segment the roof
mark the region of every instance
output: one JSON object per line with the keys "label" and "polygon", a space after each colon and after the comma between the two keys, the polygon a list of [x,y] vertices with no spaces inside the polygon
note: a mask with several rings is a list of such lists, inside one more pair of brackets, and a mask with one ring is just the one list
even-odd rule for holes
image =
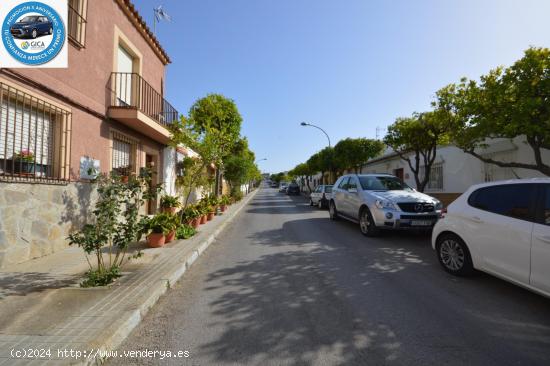
{"label": "roof", "polygon": [[115,0],[118,4],[149,44],[165,65],[172,63],[168,55],[161,45],[157,38],[151,31],[145,21],[139,13],[133,4],[131,0]]}

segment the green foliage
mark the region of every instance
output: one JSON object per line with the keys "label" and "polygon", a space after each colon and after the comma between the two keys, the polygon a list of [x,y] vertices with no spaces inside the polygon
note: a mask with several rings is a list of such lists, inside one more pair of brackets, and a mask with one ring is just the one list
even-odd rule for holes
{"label": "green foliage", "polygon": [[179,239],[187,239],[195,235],[196,234],[196,230],[192,227],[188,225],[184,224],[180,226],[179,226],[176,232],[176,238]]}
{"label": "green foliage", "polygon": [[93,270],[89,270],[85,275],[86,279],[81,282],[80,286],[84,288],[101,286],[105,286],[111,283],[121,276],[120,273],[120,268],[117,266],[113,266],[105,271]]}
{"label": "green foliage", "polygon": [[372,139],[362,138],[347,138],[338,142],[334,148],[334,162],[339,170],[354,169],[357,173],[363,164],[364,165],[368,160],[381,154],[384,148],[384,144],[380,141]]}
{"label": "green foliage", "polygon": [[238,202],[238,201],[242,200],[243,196],[243,194],[241,190],[235,190],[231,192],[231,197],[234,202]]}
{"label": "green foliage", "polygon": [[231,197],[228,195],[223,195],[220,199],[220,204],[223,205],[229,205],[231,202]]}
{"label": "green foliage", "polygon": [[[451,112],[454,118],[452,123],[451,136],[454,143],[468,153],[485,162],[495,164],[502,167],[520,168],[536,170],[550,177],[550,165],[542,159],[542,150],[550,150],[550,48],[529,48],[521,59],[508,68],[499,67],[482,76],[479,82],[463,79],[457,84],[447,86],[438,91],[436,101],[438,107]],[[519,136],[524,136],[533,153],[535,163],[507,162],[486,158],[475,149],[485,148],[488,138],[507,138],[512,139]]]}
{"label": "green foliage", "polygon": [[[101,175],[93,182],[97,187],[98,197],[93,212],[93,219],[79,230],[69,235],[68,239],[70,245],[77,245],[83,249],[90,266],[88,278],[93,275],[98,278],[114,278],[108,273],[113,273],[120,269],[124,261],[130,243],[140,240],[142,229],[142,217],[139,213],[140,207],[149,199],[155,197],[159,190],[159,185],[150,190],[150,176],[131,177],[128,183],[122,183],[118,177],[114,176]],[[95,269],[87,257],[91,254],[95,255],[97,264]],[[108,262],[103,258],[103,248],[108,248]]]}
{"label": "green foliage", "polygon": [[197,218],[201,216],[202,214],[201,212],[196,205],[188,205],[182,212],[181,221],[185,223]]}
{"label": "green foliage", "polygon": [[150,218],[147,217],[143,218],[141,226],[142,228],[142,233],[147,236],[152,233],[160,234],[161,233],[166,235],[172,231],[177,229],[179,222],[177,216],[167,213],[160,213]]}
{"label": "green foliage", "polygon": [[[396,152],[409,166],[414,175],[417,188],[419,191],[423,192],[429,180],[432,165],[435,161],[438,145],[449,143],[449,136],[448,131],[450,126],[449,119],[453,117],[443,110],[438,110],[419,114],[415,113],[412,117],[402,118],[398,118],[393,124],[388,127],[388,132],[383,141]],[[425,167],[423,176],[420,175],[422,165]]]}
{"label": "green foliage", "polygon": [[179,199],[177,196],[163,195],[160,200],[160,206],[164,208],[170,208],[179,207],[180,205]]}

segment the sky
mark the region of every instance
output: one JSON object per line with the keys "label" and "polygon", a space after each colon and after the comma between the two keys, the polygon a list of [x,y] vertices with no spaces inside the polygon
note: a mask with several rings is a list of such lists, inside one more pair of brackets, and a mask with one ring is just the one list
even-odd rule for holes
{"label": "sky", "polygon": [[257,163],[263,172],[277,172],[291,169],[328,144],[326,137],[315,128],[299,126],[302,121],[321,126],[329,135],[333,146],[341,139],[348,137],[377,138],[377,127],[384,129],[398,117],[428,110],[436,90],[450,83],[458,82],[462,76],[475,79],[500,65],[512,65],[529,46],[550,47],[550,0],[164,0],[134,0],[135,5],[152,28],[154,7],[162,5],[173,21],[157,24],[157,36],[171,58],[166,77],[166,99],[185,115],[194,101],[210,93],[220,93],[235,101],[243,118],[242,132],[258,159],[268,159]]}

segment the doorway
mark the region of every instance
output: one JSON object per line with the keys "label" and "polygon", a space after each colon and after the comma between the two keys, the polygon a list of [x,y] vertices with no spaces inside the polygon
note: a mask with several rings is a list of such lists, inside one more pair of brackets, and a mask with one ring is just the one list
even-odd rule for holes
{"label": "doorway", "polygon": [[394,169],[394,175],[400,179],[402,182],[404,179],[404,169],[402,168],[397,168],[399,169]]}

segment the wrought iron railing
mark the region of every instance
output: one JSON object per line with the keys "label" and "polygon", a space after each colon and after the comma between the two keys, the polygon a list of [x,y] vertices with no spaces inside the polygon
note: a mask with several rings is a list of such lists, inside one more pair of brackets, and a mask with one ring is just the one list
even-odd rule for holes
{"label": "wrought iron railing", "polygon": [[69,1],[68,8],[68,35],[71,40],[78,44],[78,46],[83,47],[85,46],[85,42],[86,20],[77,8],[73,6],[71,1]]}
{"label": "wrought iron railing", "polygon": [[147,115],[158,123],[166,127],[179,118],[179,113],[174,107],[163,98],[163,96],[148,83],[137,73],[128,73],[112,72],[109,85],[111,89],[110,107],[136,109]]}
{"label": "wrought iron railing", "polygon": [[0,181],[29,181],[52,182],[69,180],[70,168],[70,141],[72,116],[70,112],[4,83],[0,83]]}

